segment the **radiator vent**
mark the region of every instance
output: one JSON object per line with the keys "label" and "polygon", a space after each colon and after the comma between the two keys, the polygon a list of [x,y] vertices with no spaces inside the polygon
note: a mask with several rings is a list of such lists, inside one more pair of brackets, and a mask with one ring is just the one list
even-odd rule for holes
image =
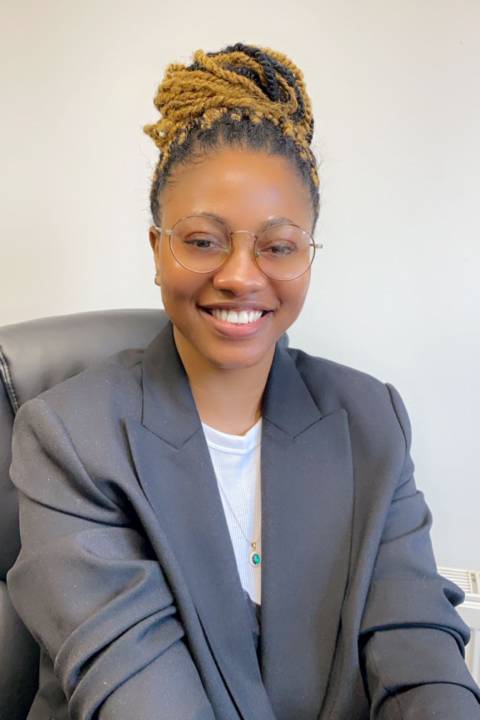
{"label": "radiator vent", "polygon": [[480,572],[476,571],[454,568],[438,567],[438,573],[450,580],[460,587],[465,593],[465,601],[456,608],[462,618],[471,630],[471,638],[469,643],[466,648],[466,655],[465,659],[470,671],[476,682],[480,685]]}
{"label": "radiator vent", "polygon": [[472,571],[463,569],[439,567],[438,570],[439,573],[455,583],[468,595],[479,595],[478,600],[480,603],[480,572]]}

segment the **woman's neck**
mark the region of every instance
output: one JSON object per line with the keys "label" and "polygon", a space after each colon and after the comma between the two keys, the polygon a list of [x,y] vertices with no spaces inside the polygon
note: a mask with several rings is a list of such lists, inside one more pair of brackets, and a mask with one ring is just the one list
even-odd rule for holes
{"label": "woman's neck", "polygon": [[257,364],[251,367],[233,368],[221,368],[214,365],[195,351],[182,335],[174,331],[175,343],[189,380],[196,407],[202,422],[222,432],[239,435],[245,434],[261,417],[261,408],[263,395],[273,359],[274,349]]}

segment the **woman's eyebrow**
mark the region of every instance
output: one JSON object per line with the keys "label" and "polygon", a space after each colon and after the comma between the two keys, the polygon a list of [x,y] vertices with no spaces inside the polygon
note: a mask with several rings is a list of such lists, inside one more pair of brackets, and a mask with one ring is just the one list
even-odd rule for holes
{"label": "woman's eyebrow", "polygon": [[276,216],[267,219],[261,226],[259,229],[261,231],[273,225],[282,224],[286,223],[287,224],[295,224],[292,219],[287,217],[281,216]]}
{"label": "woman's eyebrow", "polygon": [[[270,226],[284,223],[291,224],[295,224],[291,218],[280,216],[277,216],[269,218],[262,223],[258,229],[260,232]],[[198,215],[209,218],[211,218],[229,227],[230,226],[227,220],[223,217],[215,213],[206,211],[204,212],[199,212]]]}
{"label": "woman's eyebrow", "polygon": [[202,211],[204,212],[199,212],[194,214],[196,215],[213,219],[223,224],[228,225],[226,219],[212,212]]}

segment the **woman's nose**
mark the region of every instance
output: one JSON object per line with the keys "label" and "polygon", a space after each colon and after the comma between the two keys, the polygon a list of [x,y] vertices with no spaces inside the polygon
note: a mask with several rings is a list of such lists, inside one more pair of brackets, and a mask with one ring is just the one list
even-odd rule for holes
{"label": "woman's nose", "polygon": [[222,266],[216,272],[213,277],[213,284],[218,290],[230,291],[237,295],[252,293],[260,290],[264,288],[268,281],[266,277],[259,268],[255,260],[253,246],[254,242],[252,238],[245,236],[232,239],[232,249],[230,254]]}

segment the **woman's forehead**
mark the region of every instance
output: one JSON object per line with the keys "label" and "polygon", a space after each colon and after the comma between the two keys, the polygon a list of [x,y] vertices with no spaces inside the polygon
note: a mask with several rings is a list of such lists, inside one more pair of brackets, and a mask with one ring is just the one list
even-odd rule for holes
{"label": "woman's forehead", "polygon": [[223,148],[208,153],[192,162],[179,166],[173,170],[171,182],[166,185],[162,193],[162,206],[165,215],[179,216],[190,213],[212,212],[234,222],[242,217],[256,217],[261,221],[271,216],[285,216],[303,225],[312,215],[309,190],[295,168],[286,158],[260,151],[240,148]]}

